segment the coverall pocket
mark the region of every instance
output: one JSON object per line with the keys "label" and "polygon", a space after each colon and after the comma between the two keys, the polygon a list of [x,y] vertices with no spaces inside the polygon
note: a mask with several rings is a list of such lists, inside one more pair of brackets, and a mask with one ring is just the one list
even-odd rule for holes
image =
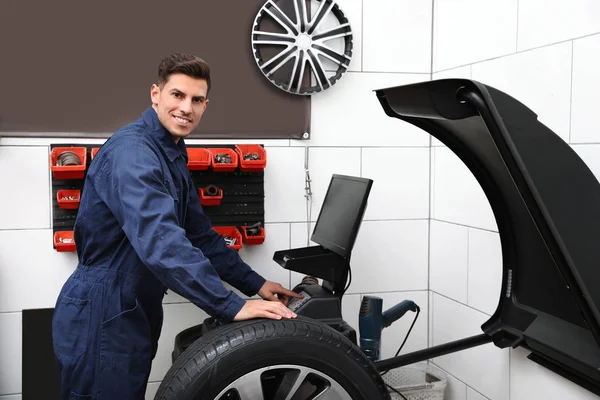
{"label": "coverall pocket", "polygon": [[147,365],[152,353],[152,348],[150,342],[150,332],[148,322],[144,312],[136,297],[135,305],[121,312],[102,323],[100,353],[104,363],[118,369],[130,372],[136,369],[138,365]]}
{"label": "coverall pocket", "polygon": [[88,340],[91,321],[91,300],[87,299],[78,299],[64,296],[55,311],[55,316],[53,319],[53,338],[55,346],[55,351],[60,354],[75,357],[79,356],[86,351],[88,344]]}

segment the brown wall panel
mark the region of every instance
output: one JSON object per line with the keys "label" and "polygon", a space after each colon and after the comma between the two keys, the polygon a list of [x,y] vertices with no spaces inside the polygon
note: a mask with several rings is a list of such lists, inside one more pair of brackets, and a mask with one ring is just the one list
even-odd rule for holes
{"label": "brown wall panel", "polygon": [[197,130],[191,137],[221,138],[300,138],[310,125],[310,97],[291,95],[277,88],[265,79],[257,67],[251,52],[250,33],[255,16],[265,0],[124,1],[108,0],[99,1],[51,0],[0,1],[0,137],[9,132],[19,132],[29,136],[67,136],[106,137],[123,125],[137,119],[150,103],[150,87],[156,80],[158,65],[162,58],[172,52],[188,52],[197,54],[211,64],[212,80],[209,106]]}

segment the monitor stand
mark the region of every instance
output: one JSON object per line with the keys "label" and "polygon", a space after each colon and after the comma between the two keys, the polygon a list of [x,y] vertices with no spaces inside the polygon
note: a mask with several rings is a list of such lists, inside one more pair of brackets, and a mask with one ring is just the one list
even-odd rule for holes
{"label": "monitor stand", "polygon": [[356,344],[356,331],[343,320],[341,308],[342,297],[344,293],[350,267],[347,259],[327,249],[320,245],[276,251],[272,259],[285,269],[322,279],[322,284],[302,283],[295,286],[292,290],[303,295],[302,299],[293,298],[287,306],[298,315],[302,315],[322,322],[339,331]]}

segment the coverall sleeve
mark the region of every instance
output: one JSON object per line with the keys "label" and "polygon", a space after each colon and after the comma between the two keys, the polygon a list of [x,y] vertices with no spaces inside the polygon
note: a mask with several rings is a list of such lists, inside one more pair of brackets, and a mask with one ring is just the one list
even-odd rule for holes
{"label": "coverall sleeve", "polygon": [[260,289],[267,280],[253,270],[241,258],[236,250],[228,248],[222,237],[215,231],[211,227],[211,222],[202,210],[199,197],[196,190],[190,190],[185,228],[188,237],[194,246],[199,247],[206,257],[210,259],[214,267],[223,280],[235,287],[247,296],[254,296]]}
{"label": "coverall sleeve", "polygon": [[152,151],[138,144],[134,145],[118,146],[106,159],[95,179],[104,181],[101,185],[94,184],[99,195],[115,216],[141,260],[157,277],[165,286],[186,298],[212,316],[232,320],[243,306],[246,301],[234,292],[225,288],[218,274],[207,257],[187,239],[184,229],[179,226],[175,208],[175,199],[169,194],[158,156]]}

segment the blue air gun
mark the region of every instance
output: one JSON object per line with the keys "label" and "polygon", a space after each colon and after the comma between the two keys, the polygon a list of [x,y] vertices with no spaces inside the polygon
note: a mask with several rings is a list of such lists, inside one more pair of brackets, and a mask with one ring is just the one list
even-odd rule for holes
{"label": "blue air gun", "polygon": [[395,321],[403,316],[409,310],[416,312],[419,308],[413,301],[405,300],[382,313],[383,299],[375,296],[364,296],[360,307],[359,318],[360,347],[367,357],[373,361],[379,360],[381,347],[381,334],[383,329],[389,326]]}

